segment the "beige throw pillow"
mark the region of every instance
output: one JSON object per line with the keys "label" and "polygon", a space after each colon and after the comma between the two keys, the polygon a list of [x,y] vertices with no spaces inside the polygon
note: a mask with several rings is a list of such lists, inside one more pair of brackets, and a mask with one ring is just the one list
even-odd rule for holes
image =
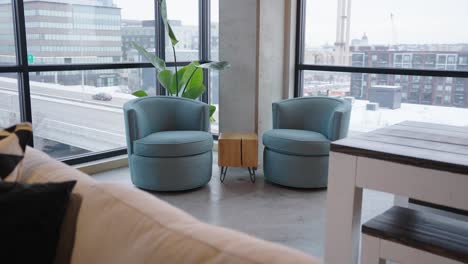
{"label": "beige throw pillow", "polygon": [[31,124],[27,123],[23,123],[1,130],[0,131],[0,180],[9,181],[17,181],[20,175],[22,163],[27,144],[31,141],[32,137],[32,129]]}

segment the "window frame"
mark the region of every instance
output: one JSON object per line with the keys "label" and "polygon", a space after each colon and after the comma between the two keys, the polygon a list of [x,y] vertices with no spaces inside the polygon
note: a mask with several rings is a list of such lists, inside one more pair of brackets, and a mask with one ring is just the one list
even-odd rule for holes
{"label": "window frame", "polygon": [[294,97],[303,97],[303,80],[304,72],[309,71],[329,72],[352,73],[374,74],[391,75],[418,76],[442,77],[463,78],[468,78],[468,71],[442,70],[415,69],[401,68],[364,67],[352,66],[331,65],[311,64],[304,63],[305,38],[306,4],[307,0],[297,0],[296,21],[296,47],[295,58]]}
{"label": "window frame", "polygon": [[[17,73],[19,99],[21,122],[28,122],[32,123],[32,113],[29,74],[35,72],[79,71],[88,70],[104,70],[146,68],[153,68],[152,63],[102,63],[80,64],[61,64],[29,65],[27,56],[28,52],[27,45],[24,0],[12,0],[12,4],[16,57],[17,65],[0,65],[0,73]],[[209,62],[211,54],[210,49],[210,29],[211,15],[210,0],[198,0],[199,32],[199,59],[200,63]],[[93,152],[85,154],[72,156],[58,159],[65,163],[71,165],[79,164],[127,154],[127,148],[124,147],[100,152]],[[159,41],[155,42],[157,54],[160,58],[165,59],[165,29],[159,11],[159,7],[158,0],[152,0],[156,3],[154,4],[155,24],[155,36],[159,36]],[[205,77],[204,82],[206,89],[200,100],[206,103],[209,103],[210,78]],[[184,66],[190,63],[189,61],[182,61],[177,63],[171,62],[166,63],[168,67],[180,66]],[[155,89],[157,95],[165,95],[165,90],[157,81]],[[208,70],[204,70],[205,76],[208,76]],[[34,147],[34,142],[31,141],[29,146]],[[213,138],[218,138],[215,134]]]}

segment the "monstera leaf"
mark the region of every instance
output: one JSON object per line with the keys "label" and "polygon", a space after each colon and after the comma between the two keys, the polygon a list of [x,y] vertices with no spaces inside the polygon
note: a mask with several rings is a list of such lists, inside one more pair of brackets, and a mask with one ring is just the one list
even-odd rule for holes
{"label": "monstera leaf", "polygon": [[[198,69],[197,66],[198,64],[199,66],[198,62],[193,62],[186,66],[185,65],[186,70],[184,74],[183,79],[184,85],[188,84],[191,80],[193,83],[194,79],[195,78],[200,78],[200,76],[194,76]],[[201,80],[202,78],[201,84],[203,80],[203,74],[201,74]]]}
{"label": "monstera leaf", "polygon": [[142,90],[139,90],[134,92],[131,94],[137,97],[145,97],[149,95],[144,91]]}
{"label": "monstera leaf", "polygon": [[199,68],[209,69],[214,70],[220,71],[225,69],[230,68],[230,64],[226,61],[222,61],[218,62],[211,62],[202,64],[197,66]]}
{"label": "monstera leaf", "polygon": [[192,63],[186,66],[186,70],[185,72],[182,80],[184,89],[182,94],[188,89],[193,86],[198,86],[202,84],[203,84],[203,71],[196,67],[200,64],[197,62],[192,62]]}
{"label": "monstera leaf", "polygon": [[160,12],[163,23],[173,46],[174,46],[179,42],[173,31],[173,30],[168,21],[167,12],[167,5],[165,0],[161,0],[160,3]]}
{"label": "monstera leaf", "polygon": [[171,90],[171,84],[173,76],[174,75],[172,71],[168,70],[163,70],[165,71],[160,71],[158,75],[158,79],[160,83],[165,89],[169,91],[170,95],[174,94],[176,93]]}
{"label": "monstera leaf", "polygon": [[139,45],[135,42],[132,42],[133,47],[144,57],[159,71],[162,71],[166,69],[166,65],[165,61],[161,59],[157,56],[156,55],[149,52],[145,49]]}
{"label": "monstera leaf", "polygon": [[193,99],[197,99],[205,92],[206,88],[204,84],[199,84],[201,85],[193,86],[188,86],[186,90],[182,95],[182,97],[187,98]]}
{"label": "monstera leaf", "polygon": [[[175,67],[175,71],[166,68],[166,62],[154,54],[149,52],[138,44],[134,42],[132,44],[134,48],[154,66],[157,70],[156,76],[161,86],[165,88],[168,94],[172,96],[178,96],[197,100],[206,90],[204,83],[204,70],[213,70],[220,71],[229,68],[230,64],[226,61],[216,62],[210,62],[201,64],[198,62],[193,62],[181,68]],[[158,0],[160,14],[165,30],[169,36],[174,54],[174,61],[176,66],[177,62],[175,46],[179,42],[171,26],[170,26],[167,14],[167,5],[166,0]],[[144,97],[149,95],[144,91],[140,90],[133,93],[134,96],[139,97]],[[212,116],[216,111],[216,106],[210,104],[210,121],[215,121]]]}
{"label": "monstera leaf", "polygon": [[182,95],[180,96],[187,98],[196,99],[201,96],[201,95],[206,89],[203,83],[204,76],[203,71],[199,68],[196,67],[200,64],[197,62],[192,62],[192,63],[184,67],[185,71],[181,80],[181,86],[183,86]]}
{"label": "monstera leaf", "polygon": [[183,77],[187,69],[187,66],[186,66],[179,69],[178,68],[177,74],[178,75],[174,74],[173,75],[171,83],[171,88],[170,88],[174,95],[179,96],[180,96],[181,91],[183,86],[184,86]]}
{"label": "monstera leaf", "polygon": [[214,105],[210,105],[209,112],[210,118],[210,122],[214,122],[216,121],[213,116],[216,111],[217,107]]}

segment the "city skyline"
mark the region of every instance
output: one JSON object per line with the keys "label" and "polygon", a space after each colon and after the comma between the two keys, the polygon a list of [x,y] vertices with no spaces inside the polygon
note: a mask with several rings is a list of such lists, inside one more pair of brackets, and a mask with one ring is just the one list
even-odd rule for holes
{"label": "city skyline", "polygon": [[[365,32],[369,38],[370,45],[386,45],[391,44],[393,38],[392,33],[391,13],[394,17],[397,43],[402,44],[447,44],[468,43],[468,32],[463,31],[457,26],[468,23],[466,12],[468,8],[468,1],[460,0],[446,0],[442,6],[436,1],[413,0],[409,1],[401,0],[357,0],[352,1],[350,35],[350,39],[360,38]],[[337,0],[307,0],[306,33],[306,47],[317,47],[325,44],[334,45],[336,28]]]}
{"label": "city skyline", "polygon": [[[198,25],[198,0],[184,1],[186,0],[167,0],[168,16],[170,20],[178,20],[182,21],[182,24],[189,26]],[[128,0],[114,0],[114,3],[120,8],[122,8],[122,19],[137,20],[154,20],[154,1],[140,0],[126,1]],[[211,10],[218,10],[219,6],[219,0],[211,0]],[[219,17],[218,12],[211,12],[211,21],[215,23],[219,21]],[[144,6],[149,4],[149,8],[142,9],[141,6]]]}

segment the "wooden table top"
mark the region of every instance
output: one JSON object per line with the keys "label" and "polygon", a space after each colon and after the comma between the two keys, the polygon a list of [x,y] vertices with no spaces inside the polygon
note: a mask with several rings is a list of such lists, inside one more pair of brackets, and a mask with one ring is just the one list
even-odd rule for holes
{"label": "wooden table top", "polygon": [[257,134],[255,133],[220,133],[218,140],[220,139],[223,140],[230,140],[234,139],[237,140],[241,139],[250,140],[257,140]]}
{"label": "wooden table top", "polygon": [[468,127],[461,127],[409,121],[406,121],[401,123],[376,130],[368,133],[364,133],[337,141],[331,143],[331,151],[399,163],[420,167],[451,172],[468,175]]}

